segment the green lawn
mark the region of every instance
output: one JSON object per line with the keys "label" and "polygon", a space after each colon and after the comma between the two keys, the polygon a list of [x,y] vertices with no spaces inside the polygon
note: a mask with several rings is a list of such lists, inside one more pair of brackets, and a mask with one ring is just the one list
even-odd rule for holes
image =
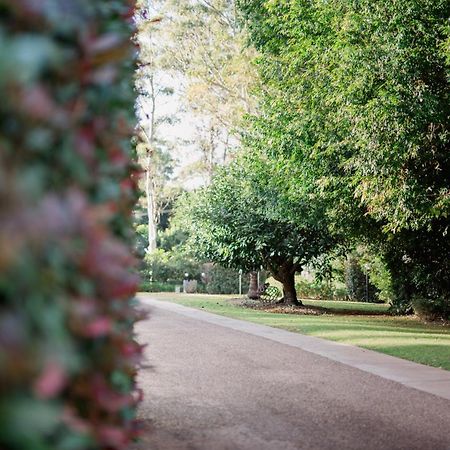
{"label": "green lawn", "polygon": [[[450,328],[437,325],[430,325],[422,323],[414,317],[393,317],[382,315],[375,316],[339,315],[302,316],[298,315],[269,313],[240,307],[229,302],[229,296],[192,295],[159,293],[150,295],[161,300],[172,301],[187,306],[238,319],[249,321],[344,343],[351,344],[428,365],[450,370]],[[304,301],[305,304],[321,306],[333,309],[346,309],[372,311],[379,314],[387,306],[361,303],[317,301]]]}

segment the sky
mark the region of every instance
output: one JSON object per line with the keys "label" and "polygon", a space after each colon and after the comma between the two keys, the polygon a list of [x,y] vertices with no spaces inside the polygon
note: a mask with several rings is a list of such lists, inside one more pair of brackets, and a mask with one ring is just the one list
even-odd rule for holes
{"label": "sky", "polygon": [[[195,162],[200,160],[202,156],[198,141],[198,128],[203,127],[210,122],[211,118],[199,115],[187,108],[183,108],[184,87],[187,83],[186,78],[179,74],[175,74],[170,72],[157,73],[157,81],[160,86],[168,87],[173,89],[174,93],[173,95],[159,97],[157,103],[157,116],[161,118],[165,116],[177,117],[177,121],[171,124],[167,123],[158,124],[157,135],[171,142],[174,149],[171,156],[178,162],[174,172],[174,183],[180,182],[180,176],[187,167],[192,166]],[[206,180],[200,175],[183,181],[182,184],[186,189],[193,189],[205,184]],[[158,16],[161,3],[153,1],[149,1],[149,8],[150,16]],[[143,102],[143,116],[149,115],[150,104]],[[223,152],[221,147],[225,148],[222,144],[218,143],[218,153]],[[179,0],[182,1],[197,1],[195,0]]]}
{"label": "sky", "polygon": [[[184,81],[179,75],[175,76],[170,73],[163,73],[158,75],[158,83],[163,86],[172,88],[175,91],[173,95],[159,97],[157,103],[157,116],[160,118],[166,116],[177,117],[177,121],[173,124],[165,123],[158,124],[157,134],[166,140],[170,141],[173,145],[172,157],[177,161],[174,173],[174,183],[178,183],[181,172],[187,167],[200,159],[200,154],[195,143],[187,143],[186,141],[195,141],[196,135],[196,128],[202,123],[202,119],[191,112],[183,112],[183,103],[182,98],[184,87]],[[183,182],[183,187],[190,190],[199,187],[205,183],[201,176],[188,179]],[[149,115],[150,108],[149,104],[144,101],[142,105],[143,111],[143,115]]]}

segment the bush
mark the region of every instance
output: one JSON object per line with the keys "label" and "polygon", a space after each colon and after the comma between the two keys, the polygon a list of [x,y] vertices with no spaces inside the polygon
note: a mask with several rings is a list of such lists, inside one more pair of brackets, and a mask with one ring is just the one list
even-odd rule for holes
{"label": "bush", "polygon": [[369,278],[370,282],[374,287],[375,294],[373,298],[373,302],[384,303],[389,303],[395,297],[392,280],[392,276],[385,263],[380,256],[370,255],[367,257],[370,258],[368,262],[369,266]]}
{"label": "bush", "polygon": [[348,300],[348,295],[347,290],[339,287],[335,287],[332,283],[323,282],[316,280],[311,282],[301,278],[297,279],[296,286],[297,293],[299,298],[320,299],[325,300],[329,299],[332,300]]}
{"label": "bush", "polygon": [[157,292],[175,292],[176,286],[181,286],[181,283],[177,284],[166,283],[158,282],[153,282],[146,280],[141,282],[139,289],[142,292],[156,293]]}
{"label": "bush", "polygon": [[415,313],[420,317],[427,320],[443,320],[447,321],[450,320],[450,300],[441,298],[432,298],[414,297],[412,303],[412,305]]}
{"label": "bush", "polygon": [[[213,265],[206,273],[208,281],[206,285],[206,290],[208,294],[239,294],[239,272],[231,269],[227,269],[217,265]],[[242,293],[247,293],[249,288],[249,278],[248,274],[243,274],[242,279]]]}
{"label": "bush", "polygon": [[142,271],[142,276],[144,280],[162,282],[167,282],[170,280],[176,284],[182,284],[185,274],[188,273],[190,279],[195,279],[200,280],[201,278],[202,269],[201,264],[179,251],[167,252],[161,249],[159,249],[151,254],[147,254],[144,259],[144,267]]}
{"label": "bush", "polygon": [[362,271],[359,259],[352,255],[348,257],[345,268],[345,277],[349,300],[361,302],[378,302],[377,292],[376,288],[366,274]]}
{"label": "bush", "polygon": [[60,2],[9,0],[0,4],[0,199],[0,295],[2,306],[0,312],[0,447],[4,450],[85,450],[125,448],[136,434],[135,409],[137,399],[134,378],[142,348],[133,340],[132,328],[136,316],[132,301],[137,285],[131,254],[131,211],[137,187],[131,177],[134,168],[130,163],[130,127],[123,111],[133,112],[131,64],[123,64],[121,59],[131,60],[128,18],[132,13],[125,0],[102,2],[75,0]]}

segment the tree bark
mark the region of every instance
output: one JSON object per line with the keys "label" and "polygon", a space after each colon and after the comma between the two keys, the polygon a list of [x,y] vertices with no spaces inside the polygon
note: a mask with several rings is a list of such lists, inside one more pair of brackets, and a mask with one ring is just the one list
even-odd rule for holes
{"label": "tree bark", "polygon": [[148,225],[148,245],[147,252],[152,253],[156,250],[157,246],[157,219],[154,194],[153,185],[151,174],[151,159],[149,156],[148,161],[148,166],[146,172],[146,195],[147,203]]}
{"label": "tree bark", "polygon": [[249,290],[247,295],[249,299],[259,299],[258,287],[257,280],[257,273],[256,271],[252,271],[251,273],[250,271],[250,277]]}
{"label": "tree bark", "polygon": [[281,266],[279,268],[273,275],[276,280],[282,283],[283,287],[283,304],[290,305],[301,306],[302,302],[298,300],[295,285],[295,279],[296,267],[292,261],[287,261]]}
{"label": "tree bark", "polygon": [[156,128],[156,94],[154,77],[152,73],[149,78],[151,107],[150,120],[150,132],[148,137],[147,135],[149,148],[147,157],[146,178],[146,187],[145,189],[147,202],[148,224],[148,245],[147,252],[151,254],[157,249],[157,226],[158,218],[156,208],[156,202],[154,184],[153,168],[152,167],[153,161],[152,159],[154,148]]}
{"label": "tree bark", "polygon": [[283,302],[288,305],[293,305],[300,306],[302,303],[298,300],[295,285],[295,273],[287,275],[281,282],[283,283]]}

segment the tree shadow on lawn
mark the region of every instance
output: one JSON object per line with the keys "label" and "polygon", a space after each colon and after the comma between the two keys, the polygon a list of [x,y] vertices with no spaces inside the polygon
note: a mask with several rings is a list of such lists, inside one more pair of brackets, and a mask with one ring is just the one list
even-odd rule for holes
{"label": "tree shadow on lawn", "polygon": [[343,324],[331,324],[327,323],[315,324],[280,324],[275,326],[291,331],[303,333],[321,338],[365,348],[420,363],[450,370],[450,333],[410,328],[399,328],[395,326],[373,326],[347,323]]}
{"label": "tree shadow on lawn", "polygon": [[437,324],[423,323],[413,316],[406,318],[402,317],[384,316],[377,315],[373,316],[361,315],[340,315],[326,314],[318,315],[296,314],[288,314],[256,309],[242,308],[241,310],[245,314],[239,313],[239,317],[269,325],[271,324],[297,330],[304,329],[310,333],[323,332],[339,332],[348,333],[353,331],[365,334],[370,333],[406,334],[419,335],[432,339],[435,338],[448,338],[450,341],[450,327]]}
{"label": "tree shadow on lawn", "polygon": [[298,306],[285,305],[279,302],[275,303],[268,303],[264,304],[258,303],[249,304],[244,302],[240,305],[235,305],[245,308],[272,314],[307,316],[333,316],[360,317],[366,319],[371,318],[374,320],[384,319],[389,320],[396,320],[395,326],[404,326],[404,323],[411,325],[407,322],[415,321],[415,326],[423,326],[425,330],[430,330],[430,327],[450,331],[450,322],[434,321],[427,321],[419,319],[417,316],[394,316],[382,310],[380,311],[361,309],[335,309],[307,304]]}

